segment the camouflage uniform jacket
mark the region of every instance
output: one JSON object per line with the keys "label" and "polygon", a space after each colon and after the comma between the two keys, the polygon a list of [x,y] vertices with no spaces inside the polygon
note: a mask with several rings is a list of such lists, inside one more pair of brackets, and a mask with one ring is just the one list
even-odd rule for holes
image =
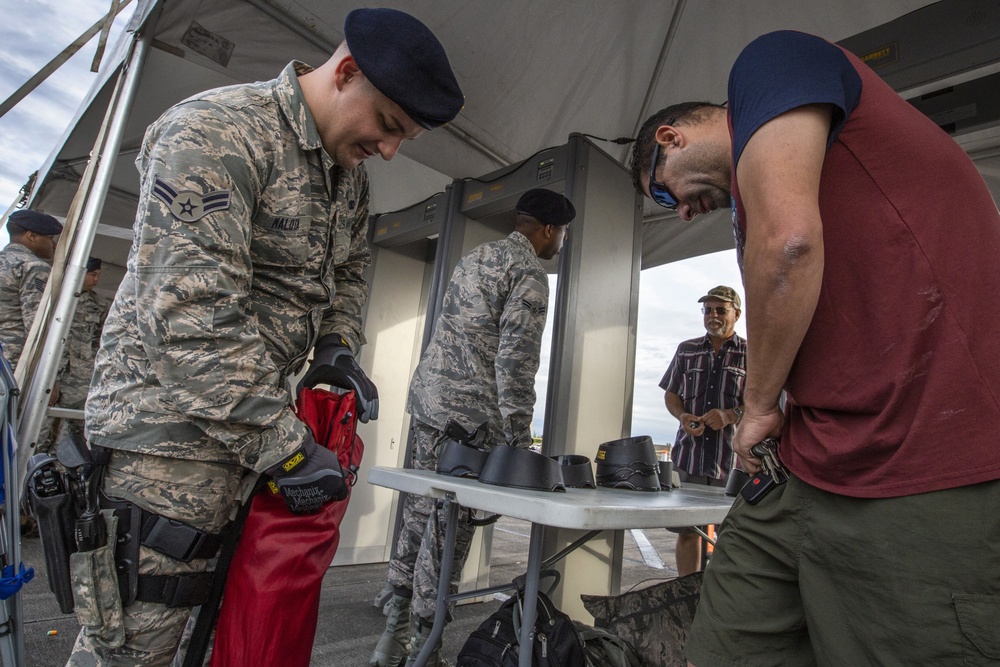
{"label": "camouflage uniform jacket", "polygon": [[67,407],[82,407],[92,378],[95,356],[100,343],[101,332],[110,306],[110,299],[91,290],[81,292],[65,346],[64,357],[64,368],[57,377],[60,393],[58,404]]}
{"label": "camouflage uniform jacket", "polygon": [[11,242],[0,251],[0,342],[3,346],[3,351],[11,366],[15,367],[24,347],[28,333],[33,323],[51,268],[49,264],[35,255],[30,249],[18,243]]}
{"label": "camouflage uniform jacket", "polygon": [[444,298],[442,310],[430,342],[420,361],[410,386],[408,410],[415,419],[443,431],[448,419],[454,419],[470,430],[489,421],[489,445],[508,444],[525,447],[531,444],[530,427],[535,399],[534,380],[537,371],[549,293],[547,276],[529,240],[517,230],[505,239],[480,245],[462,258],[456,268]]}
{"label": "camouflage uniform jacket", "polygon": [[369,197],[367,173],[362,165],[350,171],[339,168],[326,152],[296,77],[310,68],[294,61],[275,80],[208,91],[179,103],[148,128],[137,162],[141,175],[140,201],[126,273],[107,319],[86,409],[88,438],[103,446],[175,458],[234,463],[262,472],[301,446],[307,429],[293,414],[286,379],[299,371],[318,337],[337,332],[356,353],[361,344],[361,311],[368,292],[362,273],[371,261],[367,237]]}

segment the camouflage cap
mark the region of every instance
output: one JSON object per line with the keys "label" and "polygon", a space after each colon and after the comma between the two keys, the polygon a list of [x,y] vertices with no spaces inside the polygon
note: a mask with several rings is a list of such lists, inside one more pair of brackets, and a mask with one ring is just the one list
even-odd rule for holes
{"label": "camouflage cap", "polygon": [[361,71],[377,90],[394,102],[417,123],[426,129],[432,129],[453,120],[464,106],[464,96],[455,77],[443,46],[427,26],[414,17],[399,10],[384,8],[361,8],[350,11],[345,21],[344,34],[351,54]]}
{"label": "camouflage cap", "polygon": [[720,285],[709,290],[707,294],[697,301],[700,303],[713,299],[732,303],[736,309],[741,309],[741,300],[739,294],[731,287]]}
{"label": "camouflage cap", "polygon": [[18,226],[25,230],[45,236],[56,236],[62,233],[63,229],[63,225],[55,218],[48,214],[33,210],[19,210],[11,214],[8,219],[8,223]]}

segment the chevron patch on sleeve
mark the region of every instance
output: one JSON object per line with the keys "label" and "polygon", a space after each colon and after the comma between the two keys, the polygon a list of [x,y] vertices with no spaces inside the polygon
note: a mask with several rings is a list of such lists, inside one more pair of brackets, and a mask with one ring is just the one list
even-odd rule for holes
{"label": "chevron patch on sleeve", "polygon": [[167,206],[173,216],[183,222],[196,222],[209,213],[229,209],[231,201],[231,191],[227,190],[214,191],[203,195],[190,190],[177,190],[160,178],[156,178],[154,182],[153,194]]}

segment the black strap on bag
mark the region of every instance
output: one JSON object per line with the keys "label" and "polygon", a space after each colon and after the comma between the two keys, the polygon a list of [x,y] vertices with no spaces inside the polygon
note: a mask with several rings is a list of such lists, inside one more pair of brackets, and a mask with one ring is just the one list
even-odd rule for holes
{"label": "black strap on bag", "polygon": [[240,508],[237,515],[224,534],[220,551],[206,600],[201,606],[184,659],[182,667],[202,667],[220,611],[221,603],[229,568],[235,555],[241,533],[250,511],[253,499],[265,483],[265,475],[260,475],[247,499]]}

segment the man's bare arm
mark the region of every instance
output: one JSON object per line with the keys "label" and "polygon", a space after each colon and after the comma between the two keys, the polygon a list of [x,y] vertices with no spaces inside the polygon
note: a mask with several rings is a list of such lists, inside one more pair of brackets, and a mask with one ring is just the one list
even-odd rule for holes
{"label": "man's bare arm", "polygon": [[787,112],[762,125],[747,143],[737,167],[737,178],[747,218],[747,233],[744,257],[744,281],[746,290],[748,339],[747,379],[744,400],[746,412],[734,439],[734,448],[751,472],[756,470],[758,461],[749,454],[750,447],[769,435],[778,435],[784,422],[777,403],[792,364],[811,321],[821,289],[824,264],[822,225],[819,208],[819,187],[832,113],[827,105],[810,105]]}

